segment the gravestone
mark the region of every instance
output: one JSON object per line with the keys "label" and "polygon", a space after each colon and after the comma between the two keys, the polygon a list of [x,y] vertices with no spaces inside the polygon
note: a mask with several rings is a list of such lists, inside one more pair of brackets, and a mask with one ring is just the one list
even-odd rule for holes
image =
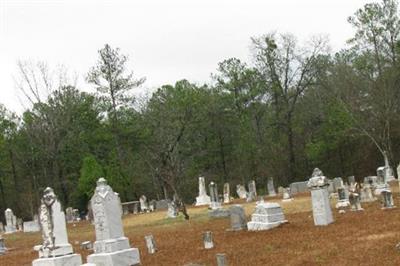
{"label": "gravestone", "polygon": [[42,232],[43,245],[35,246],[35,249],[39,254],[39,258],[32,262],[32,266],[46,266],[51,265],[58,266],[62,266],[66,265],[71,266],[77,266],[82,264],[81,256],[77,254],[73,254],[72,246],[68,243],[68,239],[65,216],[60,203],[54,193],[53,189],[48,187],[44,191],[39,211],[39,220]]}
{"label": "gravestone", "polygon": [[338,192],[338,188],[344,187],[343,186],[343,179],[341,177],[337,177],[332,180],[333,182],[334,192]]}
{"label": "gravestone", "polygon": [[228,263],[226,258],[226,254],[222,253],[218,253],[216,254],[217,266],[228,266]]}
{"label": "gravestone", "polygon": [[23,222],[22,218],[17,218],[17,230],[19,231],[23,231]]}
{"label": "gravestone", "polygon": [[327,188],[328,186],[327,178],[323,175],[322,171],[317,168],[315,168],[313,172],[311,177],[308,182],[308,186],[311,191],[312,202],[313,212],[314,224],[318,226],[321,225],[327,225],[333,222],[332,212],[329,200],[329,193]]}
{"label": "gravestone", "polygon": [[156,201],[156,205],[155,206],[156,210],[167,209],[168,207],[168,201],[164,199],[162,200],[160,200]]}
{"label": "gravestone", "polygon": [[304,193],[309,191],[307,185],[308,181],[303,181],[299,182],[295,182],[290,184],[290,189],[292,194],[300,193]]}
{"label": "gravestone", "polygon": [[244,208],[240,205],[232,205],[229,210],[230,214],[230,218],[231,226],[230,230],[235,231],[237,231],[248,228],[247,227],[247,222]]}
{"label": "gravestone", "polygon": [[38,221],[32,220],[34,221],[27,221],[23,223],[23,230],[25,233],[30,232],[39,232],[40,230],[40,225]]}
{"label": "gravestone", "polygon": [[267,178],[267,183],[268,195],[271,196],[276,196],[276,190],[275,192],[274,182],[272,177],[268,177],[270,178]]}
{"label": "gravestone", "polygon": [[156,210],[156,200],[151,200],[149,203],[149,209],[152,213],[153,212]]}
{"label": "gravestone", "polygon": [[154,254],[157,250],[153,235],[147,235],[146,237],[145,235],[145,240],[149,255],[150,254]]}
{"label": "gravestone", "polygon": [[361,211],[365,210],[361,207],[361,205],[360,188],[358,183],[354,180],[349,187],[349,201],[351,206],[351,210],[354,211]]}
{"label": "gravestone", "polygon": [[209,186],[210,196],[211,201],[210,202],[210,208],[213,210],[221,208],[221,203],[219,202],[218,193],[217,184],[213,182],[210,182]]}
{"label": "gravestone", "polygon": [[124,236],[122,221],[122,212],[120,199],[118,194],[113,191],[104,178],[100,178],[97,182],[97,186],[94,194],[91,199],[91,203],[94,217],[95,226],[96,240],[94,243],[94,254],[89,255],[87,258],[88,263],[92,263],[98,265],[116,266],[119,265],[133,265],[140,264],[139,249],[130,247],[128,238]]}
{"label": "gravestone", "polygon": [[291,192],[289,187],[285,188],[283,188],[283,197],[282,201],[285,202],[293,201],[293,199],[291,195]]}
{"label": "gravestone", "polygon": [[67,223],[70,223],[74,222],[74,218],[73,209],[72,207],[68,207],[68,209],[67,207],[65,211],[66,219]]}
{"label": "gravestone", "polygon": [[140,209],[142,213],[150,211],[149,210],[149,209],[147,201],[147,197],[144,195],[142,195],[139,199],[140,205]]}
{"label": "gravestone", "polygon": [[350,206],[350,203],[347,197],[345,192],[346,188],[342,185],[341,187],[338,187],[338,200],[336,204],[336,207],[339,211],[339,213],[345,213],[345,209]]}
{"label": "gravestone", "polygon": [[236,191],[239,198],[242,199],[246,199],[247,197],[247,192],[244,186],[239,184],[236,187]]}
{"label": "gravestone", "polygon": [[223,192],[223,198],[224,196],[223,202],[227,204],[228,203],[230,203],[230,187],[229,183],[224,183]]}
{"label": "gravestone", "polygon": [[381,192],[389,188],[389,187],[386,181],[386,170],[384,166],[377,168],[377,177],[376,184],[374,192],[374,194],[378,196],[381,195]]}
{"label": "gravestone", "polygon": [[381,192],[381,197],[382,209],[388,209],[395,208],[393,200],[392,193],[389,189],[386,189]]}
{"label": "gravestone", "polygon": [[360,194],[361,200],[361,202],[372,202],[376,200],[372,192],[371,185],[369,184],[364,184],[361,190],[361,196]]}
{"label": "gravestone", "polygon": [[5,210],[5,218],[6,222],[5,231],[6,234],[11,233],[12,233],[16,232],[17,228],[16,227],[16,217],[13,212],[13,211],[9,208]]}
{"label": "gravestone", "polygon": [[212,234],[212,232],[210,231],[206,231],[203,235],[204,248],[206,249],[210,249],[214,247],[213,239]]}
{"label": "gravestone", "polygon": [[195,206],[210,205],[210,197],[207,195],[206,190],[205,181],[204,177],[199,177],[199,195],[200,196],[196,197],[196,202]]}
{"label": "gravestone", "polygon": [[0,237],[0,255],[4,255],[7,251],[7,249],[5,245],[4,239],[1,235]]}
{"label": "gravestone", "polygon": [[249,192],[248,192],[246,201],[248,202],[252,202],[252,201],[256,200],[257,197],[256,184],[254,180],[253,180],[248,183],[248,188]]}
{"label": "gravestone", "polygon": [[269,230],[282,224],[288,222],[285,219],[282,209],[278,203],[268,202],[258,202],[256,206],[255,210],[251,217],[251,221],[247,223],[247,227],[249,231]]}
{"label": "gravestone", "polygon": [[349,185],[351,186],[352,184],[356,183],[355,176],[348,176],[347,179]]}
{"label": "gravestone", "polygon": [[80,217],[79,209],[73,209],[73,221],[75,222],[79,222],[81,220]]}
{"label": "gravestone", "polygon": [[178,215],[178,209],[175,203],[175,201],[170,201],[169,203],[168,201],[167,217],[168,218],[176,218]]}

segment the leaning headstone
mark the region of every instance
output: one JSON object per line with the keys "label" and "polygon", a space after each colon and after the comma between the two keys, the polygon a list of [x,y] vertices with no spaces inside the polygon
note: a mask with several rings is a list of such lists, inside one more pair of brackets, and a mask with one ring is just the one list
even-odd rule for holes
{"label": "leaning headstone", "polygon": [[266,202],[259,202],[256,206],[255,210],[251,217],[251,221],[247,223],[247,227],[249,231],[269,230],[287,222],[285,219],[282,209],[278,203]]}
{"label": "leaning headstone", "polygon": [[221,208],[221,203],[219,202],[218,193],[217,184],[213,182],[210,182],[209,187],[211,201],[210,204],[210,208],[213,210],[220,208]]}
{"label": "leaning headstone", "polygon": [[223,202],[226,203],[230,203],[230,187],[229,183],[224,183],[223,190],[223,198],[224,196]]}
{"label": "leaning headstone", "polygon": [[39,213],[39,219],[42,232],[43,244],[35,247],[39,254],[39,258],[32,262],[32,266],[45,266],[49,265],[60,266],[66,265],[71,266],[77,266],[82,264],[81,256],[77,254],[73,254],[72,246],[68,242],[68,240],[65,215],[57,198],[52,188],[45,188],[41,203]]}
{"label": "leaning headstone", "polygon": [[239,198],[242,199],[246,199],[247,197],[247,192],[244,186],[239,184],[236,187],[236,191]]}
{"label": "leaning headstone", "polygon": [[248,202],[252,202],[252,201],[256,200],[257,197],[256,184],[254,180],[253,180],[248,183],[248,188],[249,192],[248,192],[246,201]]}
{"label": "leaning headstone", "polygon": [[230,218],[231,226],[230,230],[235,231],[237,231],[242,230],[247,228],[247,222],[244,208],[240,205],[232,205],[229,210],[230,214]]}
{"label": "leaning headstone", "polygon": [[149,255],[150,254],[154,254],[157,250],[153,235],[147,235],[146,237],[145,235],[145,240]]}
{"label": "leaning headstone", "polygon": [[327,225],[333,222],[332,212],[329,200],[329,193],[327,187],[328,185],[327,178],[323,175],[322,171],[317,168],[315,168],[313,172],[312,176],[308,182],[308,186],[311,191],[312,202],[313,212],[314,224],[318,226],[321,225]]}
{"label": "leaning headstone", "polygon": [[389,189],[388,189],[381,191],[381,195],[382,209],[388,209],[395,208],[393,200],[392,193]]}
{"label": "leaning headstone", "polygon": [[267,183],[268,195],[271,196],[276,196],[276,190],[275,192],[274,182],[272,177],[270,177],[267,179]]}
{"label": "leaning headstone", "polygon": [[217,266],[228,266],[228,263],[226,258],[226,254],[222,253],[218,253],[216,254]]}
{"label": "leaning headstone", "polygon": [[199,177],[199,195],[200,196],[196,197],[196,206],[209,205],[210,203],[210,198],[207,194],[206,191],[205,178],[203,177]]}
{"label": "leaning headstone", "polygon": [[210,249],[214,247],[213,239],[212,234],[212,232],[211,231],[207,231],[205,232],[204,232],[203,236],[204,248],[206,249]]}
{"label": "leaning headstone", "polygon": [[4,239],[1,235],[0,237],[0,255],[4,255],[6,253],[7,249],[5,245]]}
{"label": "leaning headstone", "polygon": [[97,182],[97,186],[94,194],[91,200],[95,224],[96,240],[94,244],[94,254],[89,255],[87,258],[88,263],[92,263],[98,265],[116,266],[119,265],[133,265],[140,264],[139,249],[130,247],[128,238],[124,236],[122,221],[122,212],[120,199],[118,194],[113,191],[104,178],[100,178]]}
{"label": "leaning headstone", "polygon": [[150,211],[149,210],[149,209],[146,196],[144,195],[142,195],[139,199],[140,205],[140,209],[142,213]]}
{"label": "leaning headstone", "polygon": [[5,210],[5,218],[6,220],[5,233],[11,233],[16,232],[17,228],[16,227],[16,217],[13,213],[13,211],[9,208]]}

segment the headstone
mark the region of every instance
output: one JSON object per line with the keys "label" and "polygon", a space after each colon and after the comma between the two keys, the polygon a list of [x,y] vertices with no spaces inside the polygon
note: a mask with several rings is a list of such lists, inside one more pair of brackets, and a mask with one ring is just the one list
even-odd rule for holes
{"label": "headstone", "polygon": [[377,196],[381,195],[381,192],[389,188],[389,187],[386,180],[386,168],[383,166],[377,168],[377,176],[376,185],[374,190],[374,194]]}
{"label": "headstone", "polygon": [[300,182],[295,182],[290,184],[290,189],[292,194],[300,193],[304,193],[309,191],[307,185],[308,181],[304,181]]}
{"label": "headstone", "polygon": [[223,202],[227,204],[228,203],[230,203],[230,187],[229,183],[224,183],[223,192],[223,196],[224,198]]}
{"label": "headstone", "polygon": [[293,201],[293,199],[291,195],[291,192],[289,187],[285,188],[283,188],[283,197],[282,201],[284,202]]}
{"label": "headstone", "polygon": [[7,251],[7,249],[5,245],[4,239],[1,235],[0,237],[0,255],[4,255]]}
{"label": "headstone", "polygon": [[247,227],[247,222],[244,208],[240,205],[232,205],[229,210],[230,214],[230,218],[231,226],[230,230],[235,231],[237,231],[248,228]]}
{"label": "headstone", "polygon": [[269,230],[287,222],[285,219],[282,209],[278,203],[268,202],[258,202],[256,206],[255,210],[251,217],[251,221],[247,223],[247,227],[249,231]]}
{"label": "headstone", "polygon": [[149,203],[149,209],[152,213],[153,212],[156,210],[156,200],[151,200]]}
{"label": "headstone", "polygon": [[335,193],[334,185],[333,180],[327,179],[328,186],[327,188],[329,193],[332,194],[330,193]]}
{"label": "headstone", "polygon": [[23,231],[24,230],[23,227],[23,222],[22,218],[17,218],[17,230],[19,231]]}
{"label": "headstone", "polygon": [[178,214],[178,209],[174,201],[172,201],[168,203],[167,216],[167,218],[176,218]]}
{"label": "headstone", "polygon": [[248,202],[252,202],[252,201],[256,200],[257,197],[256,184],[254,180],[253,180],[248,183],[248,188],[249,192],[248,192],[246,201]]}
{"label": "headstone", "polygon": [[196,206],[209,205],[210,203],[210,197],[207,195],[206,190],[205,181],[204,177],[199,177],[199,195],[200,196],[196,197]]}
{"label": "headstone", "polygon": [[345,213],[345,209],[350,206],[350,203],[347,197],[345,192],[346,188],[342,185],[341,187],[338,187],[338,200],[336,204],[336,207],[339,211],[339,213]]}
{"label": "headstone", "polygon": [[165,200],[160,200],[156,201],[155,209],[158,210],[164,209],[168,209],[168,201],[164,199]]}
{"label": "headstone", "polygon": [[284,187],[280,186],[278,188],[278,194],[283,194],[284,192]]}
{"label": "headstone", "polygon": [[395,208],[393,200],[392,193],[389,189],[388,189],[381,191],[381,195],[382,209],[388,209]]}
{"label": "headstone", "polygon": [[66,219],[67,223],[71,223],[74,222],[73,209],[72,207],[68,207],[68,209],[67,207],[65,211]]}
{"label": "headstone", "polygon": [[228,266],[228,263],[226,258],[226,254],[222,253],[218,253],[216,254],[217,266]]}
{"label": "headstone", "polygon": [[16,232],[17,228],[16,227],[16,217],[13,212],[10,208],[9,208],[5,210],[5,218],[6,222],[5,231],[6,235],[8,233],[12,233]]}
{"label": "headstone", "polygon": [[247,192],[244,186],[239,184],[236,187],[236,191],[239,198],[242,199],[246,199],[247,197]]}
{"label": "headstone", "polygon": [[271,196],[276,196],[275,188],[274,186],[274,182],[272,177],[270,177],[267,179],[267,183],[268,195]]}
{"label": "headstone", "polygon": [[89,255],[87,258],[88,263],[92,263],[98,265],[116,266],[119,265],[133,265],[140,264],[139,249],[130,247],[128,238],[124,236],[122,221],[122,212],[120,199],[118,194],[113,191],[104,178],[100,178],[97,182],[97,186],[94,194],[91,200],[95,224],[96,240],[94,244],[94,254]]}
{"label": "headstone", "polygon": [[349,197],[349,201],[351,206],[351,210],[354,211],[361,211],[365,210],[361,207],[361,202],[360,189],[359,184],[354,180],[349,187],[349,193],[350,191]]}
{"label": "headstone", "polygon": [[371,185],[369,184],[364,184],[361,190],[361,202],[372,202],[376,200],[372,192]]}
{"label": "headstone", "polygon": [[149,210],[149,209],[146,196],[144,195],[142,195],[139,199],[141,212],[143,213],[144,212],[148,212]]}
{"label": "headstone", "polygon": [[53,189],[48,187],[44,191],[39,211],[39,219],[42,232],[43,244],[35,247],[39,254],[39,258],[32,262],[32,266],[45,266],[49,265],[60,266],[64,265],[73,266],[77,266],[82,264],[81,256],[77,254],[73,254],[72,246],[68,243],[68,239],[65,216],[60,203],[54,193]]}
{"label": "headstone", "polygon": [[329,193],[327,188],[328,184],[327,179],[323,174],[322,171],[317,168],[315,168],[313,172],[312,176],[308,182],[308,186],[311,191],[312,202],[313,212],[314,224],[318,226],[321,225],[327,225],[333,222],[333,218],[330,204],[329,199]]}
{"label": "headstone", "polygon": [[342,187],[343,187],[343,179],[341,177],[337,177],[332,180],[333,182],[334,191],[337,192],[338,192],[338,189]]}
{"label": "headstone", "polygon": [[221,203],[219,202],[218,193],[217,184],[213,182],[210,182],[209,187],[211,201],[210,204],[210,208],[213,210],[220,208],[221,208]]}
{"label": "headstone", "polygon": [[348,176],[347,179],[349,185],[351,186],[352,184],[356,183],[355,176]]}
{"label": "headstone", "polygon": [[213,239],[212,234],[212,232],[210,231],[206,231],[203,235],[204,248],[206,249],[210,249],[214,247]]}
{"label": "headstone", "polygon": [[30,232],[39,232],[40,230],[40,225],[38,221],[32,220],[34,221],[28,221],[23,223],[23,230],[25,233]]}
{"label": "headstone", "polygon": [[153,235],[147,235],[146,237],[145,235],[145,240],[149,255],[150,254],[154,254],[157,250],[154,239]]}

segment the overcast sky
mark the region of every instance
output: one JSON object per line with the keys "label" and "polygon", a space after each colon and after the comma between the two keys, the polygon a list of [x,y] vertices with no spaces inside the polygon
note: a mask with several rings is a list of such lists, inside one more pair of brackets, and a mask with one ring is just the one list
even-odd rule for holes
{"label": "overcast sky", "polygon": [[200,83],[210,81],[210,73],[215,72],[218,62],[231,57],[236,57],[249,62],[250,37],[256,36],[273,31],[294,33],[301,41],[315,34],[328,34],[333,52],[345,47],[345,41],[353,35],[354,30],[347,22],[347,18],[369,1],[361,0],[198,0],[139,0],[122,1],[58,0],[40,1],[0,0],[0,102],[13,111],[21,112],[20,92],[15,89],[14,79],[17,75],[16,60],[40,60],[48,62],[50,66],[54,67],[59,64],[64,64],[73,72],[79,73],[78,86],[88,89],[88,85],[84,83],[84,76],[97,59],[97,52],[105,43],[121,48],[123,53],[129,55],[129,67],[135,74],[148,78],[142,89],[149,89],[184,78]]}

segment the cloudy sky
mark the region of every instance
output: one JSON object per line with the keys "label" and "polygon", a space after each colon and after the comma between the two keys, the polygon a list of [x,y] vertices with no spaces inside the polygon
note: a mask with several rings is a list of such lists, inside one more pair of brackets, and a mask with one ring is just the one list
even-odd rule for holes
{"label": "cloudy sky", "polygon": [[345,47],[345,41],[353,35],[353,30],[346,19],[366,3],[372,1],[358,0],[141,0],[120,1],[62,0],[0,0],[0,102],[13,111],[21,112],[24,99],[15,87],[15,80],[17,76],[16,60],[38,60],[45,61],[54,68],[60,64],[66,65],[70,71],[78,73],[78,84],[81,88],[90,89],[84,81],[84,75],[97,60],[97,51],[106,43],[119,48],[130,57],[129,67],[135,74],[148,78],[141,90],[148,90],[157,86],[186,78],[194,82],[209,82],[210,73],[214,72],[219,62],[230,57],[237,57],[248,62],[249,56],[250,37],[256,36],[273,31],[294,33],[300,40],[305,40],[315,34],[327,34],[333,51]]}

